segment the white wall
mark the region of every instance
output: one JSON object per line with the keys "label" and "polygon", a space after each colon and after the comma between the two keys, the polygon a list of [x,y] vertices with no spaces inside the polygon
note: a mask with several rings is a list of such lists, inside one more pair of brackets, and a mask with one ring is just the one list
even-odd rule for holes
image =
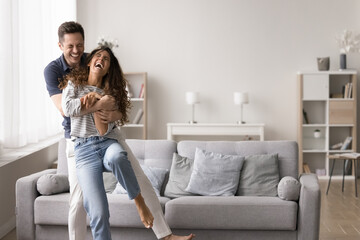
{"label": "white wall", "polygon": [[[265,140],[296,140],[297,121],[296,74],[297,70],[317,70],[316,57],[331,56],[331,70],[339,69],[339,51],[334,37],[345,29],[350,29],[360,32],[360,1],[356,0],[170,0],[78,0],[78,21],[84,26],[86,34],[86,50],[89,51],[96,47],[97,38],[102,35],[117,38],[120,46],[114,50],[125,72],[138,71],[147,71],[149,78],[149,122],[148,136],[152,139],[166,138],[166,122],[185,122],[191,119],[191,108],[185,102],[185,91],[200,91],[201,102],[196,108],[196,121],[201,122],[224,122],[235,123],[239,118],[239,109],[233,103],[233,91],[249,91],[250,103],[244,107],[244,120],[250,123],[262,122],[266,123]],[[348,55],[348,67],[360,70],[360,54]]]}

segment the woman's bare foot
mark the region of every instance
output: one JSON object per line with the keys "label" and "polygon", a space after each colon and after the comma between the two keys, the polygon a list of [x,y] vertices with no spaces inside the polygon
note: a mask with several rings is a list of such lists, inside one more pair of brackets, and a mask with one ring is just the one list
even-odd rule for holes
{"label": "woman's bare foot", "polygon": [[146,228],[152,228],[153,224],[154,218],[152,214],[146,204],[140,192],[134,200],[141,220]]}
{"label": "woman's bare foot", "polygon": [[163,240],[190,240],[196,237],[195,236],[194,234],[191,234],[187,236],[179,236],[171,234],[172,235],[169,235],[163,238]]}

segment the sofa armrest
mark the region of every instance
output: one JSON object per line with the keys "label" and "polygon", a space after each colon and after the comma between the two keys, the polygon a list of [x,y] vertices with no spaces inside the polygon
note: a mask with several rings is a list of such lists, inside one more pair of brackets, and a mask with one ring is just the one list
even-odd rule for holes
{"label": "sofa armrest", "polygon": [[314,174],[302,174],[299,179],[301,184],[300,196],[299,200],[298,223],[298,240],[315,240],[319,239],[320,212],[321,206],[321,193],[319,184],[317,176]]}
{"label": "sofa armrest", "polygon": [[56,169],[48,169],[18,179],[16,182],[16,225],[17,239],[35,240],[34,210],[34,202],[36,198],[40,195],[37,190],[37,180],[43,175],[52,173],[56,173]]}

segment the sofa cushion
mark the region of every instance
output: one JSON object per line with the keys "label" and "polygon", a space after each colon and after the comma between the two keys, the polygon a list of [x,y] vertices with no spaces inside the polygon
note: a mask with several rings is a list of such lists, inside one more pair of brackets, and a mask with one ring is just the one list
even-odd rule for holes
{"label": "sofa cushion", "polygon": [[[141,165],[141,167],[144,172],[144,173],[150,181],[153,188],[157,196],[160,196],[160,192],[167,174],[168,174],[168,170],[160,168],[152,167]],[[127,191],[122,187],[120,183],[118,183],[117,182],[115,190],[111,193],[116,194],[127,194]]]}
{"label": "sofa cushion", "polygon": [[301,185],[298,180],[294,178],[289,176],[284,176],[280,181],[278,185],[278,195],[280,199],[291,201],[297,201],[299,198]]}
{"label": "sofa cushion", "polygon": [[266,154],[264,155],[254,155],[246,156],[243,168],[242,168],[239,185],[237,195],[242,196],[277,196],[277,186],[279,182],[278,154]]}
{"label": "sofa cushion", "polygon": [[165,204],[165,217],[167,222],[172,228],[197,229],[215,229],[268,230],[296,230],[298,205],[295,201],[284,201],[277,197],[261,197],[237,196],[231,197],[215,196],[190,196],[173,199]]}
{"label": "sofa cushion", "polygon": [[[34,212],[35,224],[52,225],[68,225],[69,197],[69,193],[60,193],[62,194],[47,196],[40,196],[36,198],[34,205]],[[141,221],[135,206],[134,201],[128,199],[127,195],[107,194],[109,204],[110,216],[110,222],[111,226],[122,227],[136,227],[145,228]],[[160,204],[164,212],[166,202],[170,200],[169,198],[159,197]]]}
{"label": "sofa cushion", "polygon": [[169,179],[167,184],[165,190],[164,194],[166,197],[173,198],[184,196],[190,196],[195,194],[189,192],[185,190],[189,183],[193,167],[194,160],[189,158],[184,157],[174,152],[173,156],[172,163],[169,175]]}
{"label": "sofa cushion", "polygon": [[37,189],[40,194],[45,195],[49,195],[61,193],[70,191],[69,190],[69,186],[68,175],[60,174],[46,174],[42,176],[37,180]]}
{"label": "sofa cushion", "polygon": [[243,163],[244,157],[233,155],[226,155],[218,153],[210,152],[197,148],[195,153],[194,166],[190,179],[189,184],[186,190],[193,193],[208,196],[233,196],[236,192],[239,181],[240,171],[242,167]]}
{"label": "sofa cushion", "polygon": [[103,178],[104,186],[106,193],[112,193],[116,187],[116,186],[118,182],[115,176],[112,172],[103,172]]}

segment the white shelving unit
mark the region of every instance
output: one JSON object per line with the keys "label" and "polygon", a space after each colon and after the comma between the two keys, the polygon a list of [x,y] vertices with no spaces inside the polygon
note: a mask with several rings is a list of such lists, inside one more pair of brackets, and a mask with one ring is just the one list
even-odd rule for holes
{"label": "white shelving unit", "polygon": [[[124,73],[124,75],[129,84],[130,97],[132,106],[129,115],[129,123],[128,123],[120,128],[124,132],[126,139],[147,139],[147,72],[135,72],[133,73]],[[139,111],[143,112],[141,117],[139,121],[136,121],[137,115]],[[143,87],[143,95],[144,96],[140,97],[140,93]]]}
{"label": "white shelving unit", "polygon": [[[315,71],[313,72],[300,72],[297,74],[298,84],[298,131],[299,157],[299,173],[302,173],[304,164],[308,165],[311,172],[315,173],[317,169],[325,171],[324,175],[319,176],[319,178],[328,178],[330,171],[330,162],[328,156],[330,154],[346,152],[356,152],[356,130],[357,126],[356,115],[356,101],[357,95],[356,91],[357,79],[357,71]],[[345,141],[348,136],[352,136],[352,141],[349,148],[345,150],[336,149],[332,151],[331,146]],[[352,83],[352,93],[350,98],[341,96],[347,83]],[[334,171],[333,176],[337,176],[342,175],[343,165],[338,162]],[[320,130],[321,135],[318,139],[314,137],[314,130]],[[352,172],[351,176],[355,175]]]}

